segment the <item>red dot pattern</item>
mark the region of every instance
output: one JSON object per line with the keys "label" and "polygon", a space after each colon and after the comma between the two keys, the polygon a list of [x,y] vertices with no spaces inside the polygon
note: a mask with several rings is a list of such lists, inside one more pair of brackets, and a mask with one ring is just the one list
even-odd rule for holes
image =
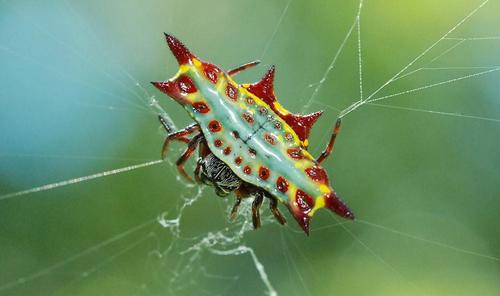
{"label": "red dot pattern", "polygon": [[305,170],[306,174],[313,180],[320,183],[328,183],[328,178],[326,173],[325,170],[318,166],[312,166],[314,167],[306,168]]}
{"label": "red dot pattern", "polygon": [[218,80],[218,74],[220,73],[220,69],[215,66],[216,65],[208,64],[204,64],[204,71],[206,78],[212,82],[214,84],[216,84]]}
{"label": "red dot pattern", "polygon": [[263,166],[262,165],[259,169],[259,178],[263,180],[267,180],[269,178],[270,174],[270,173],[269,169]]}
{"label": "red dot pattern", "polygon": [[210,109],[206,103],[202,102],[196,102],[192,105],[194,109],[197,113],[201,113],[204,114],[209,112],[210,110]]}
{"label": "red dot pattern", "polygon": [[253,124],[254,123],[254,119],[252,114],[249,112],[244,112],[242,115],[243,119],[250,124]]}
{"label": "red dot pattern", "polygon": [[180,91],[183,93],[193,93],[197,91],[196,87],[195,87],[193,82],[190,77],[186,76],[187,75],[183,75],[178,78],[177,79],[176,81]]}
{"label": "red dot pattern", "polygon": [[234,101],[236,101],[238,95],[238,91],[236,87],[231,84],[227,84],[226,89],[226,93],[229,98]]}
{"label": "red dot pattern", "polygon": [[276,186],[279,191],[283,192],[283,193],[288,191],[288,187],[289,187],[287,180],[284,177],[280,176],[279,176],[276,183]]}
{"label": "red dot pattern", "polygon": [[208,127],[211,132],[217,132],[221,131],[222,127],[219,121],[215,120],[213,120],[209,122]]}
{"label": "red dot pattern", "polygon": [[269,144],[274,145],[276,144],[276,140],[275,136],[269,133],[265,133],[264,136],[264,138]]}
{"label": "red dot pattern", "polygon": [[249,166],[245,166],[243,169],[243,172],[246,174],[251,174],[252,170]]}
{"label": "red dot pattern", "polygon": [[300,148],[291,148],[287,150],[288,155],[292,158],[296,160],[300,160],[304,158],[304,157],[301,152]]}
{"label": "red dot pattern", "polygon": [[214,141],[214,145],[217,147],[221,147],[223,143],[221,140],[217,139]]}
{"label": "red dot pattern", "polygon": [[311,209],[314,205],[314,201],[312,197],[303,191],[299,189],[296,192],[296,204],[299,206],[302,211],[307,212],[311,210]]}

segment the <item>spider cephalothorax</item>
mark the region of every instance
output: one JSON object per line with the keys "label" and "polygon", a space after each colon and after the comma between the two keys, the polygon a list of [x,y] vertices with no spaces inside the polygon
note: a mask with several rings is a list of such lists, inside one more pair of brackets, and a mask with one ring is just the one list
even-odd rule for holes
{"label": "spider cephalothorax", "polygon": [[200,158],[201,168],[199,178],[205,184],[214,186],[217,194],[222,197],[227,196],[231,192],[235,190],[240,187],[243,181],[232,171],[230,167],[211,153],[204,158]]}
{"label": "spider cephalothorax", "polygon": [[199,147],[199,158],[195,172],[196,181],[214,186],[218,195],[225,196],[234,191],[236,195],[236,201],[231,216],[235,216],[242,198],[253,197],[253,223],[255,228],[260,227],[259,209],[265,196],[269,199],[272,212],[280,223],[286,223],[277,207],[278,202],[285,204],[304,231],[309,234],[309,220],[318,209],[325,207],[345,218],[353,219],[354,215],[340,199],[331,187],[326,171],[321,167],[321,163],[330,155],[340,126],[340,119],[336,124],[329,143],[321,155],[316,160],[307,150],[309,133],[312,126],[323,112],[317,112],[306,115],[293,114],[282,107],[275,98],[273,87],[275,69],[274,65],[258,83],[238,85],[231,77],[238,72],[258,64],[254,62],[243,65],[226,73],[216,66],[202,61],[192,54],[181,42],[171,35],[165,34],[167,42],[180,66],[179,71],[172,79],[162,82],[152,82],[155,86],[181,104],[196,122],[179,131],[169,134],[163,146],[162,154],[165,158],[169,142],[175,140],[185,142],[189,146],[176,163],[181,175],[190,181],[194,181],[184,170],[184,164]]}

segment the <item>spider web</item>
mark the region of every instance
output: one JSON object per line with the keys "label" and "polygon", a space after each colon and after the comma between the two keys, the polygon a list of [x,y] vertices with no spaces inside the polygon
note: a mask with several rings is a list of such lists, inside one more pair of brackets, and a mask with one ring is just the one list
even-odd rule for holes
{"label": "spider web", "polygon": [[[178,177],[173,164],[184,148],[175,145],[165,162],[155,158],[165,134],[158,125],[156,115],[166,117],[173,130],[185,124],[173,105],[153,96],[144,81],[165,76],[164,67],[152,74],[153,64],[131,70],[131,65],[154,63],[140,58],[145,52],[128,53],[137,57],[127,62],[97,29],[113,24],[93,24],[91,15],[111,15],[118,3],[92,10],[83,4],[57,0],[46,7],[34,2],[0,2],[6,39],[0,45],[2,61],[11,70],[24,64],[27,70],[34,68],[54,79],[88,91],[81,95],[59,91],[53,83],[28,95],[49,98],[47,103],[16,93],[25,103],[2,111],[2,132],[8,140],[2,145],[1,196],[3,222],[1,244],[0,294],[87,295],[101,294],[166,295],[281,295],[339,293],[364,294],[370,285],[371,293],[417,295],[481,293],[488,296],[498,294],[499,242],[497,216],[499,203],[489,192],[498,182],[498,135],[499,111],[496,84],[500,62],[493,53],[500,46],[494,10],[499,4],[492,1],[472,1],[457,9],[433,7],[437,12],[451,15],[440,24],[417,33],[430,35],[416,45],[395,49],[393,60],[403,61],[385,66],[377,64],[371,52],[384,40],[369,29],[385,6],[377,1],[359,1],[351,6],[338,3],[344,19],[334,22],[336,34],[327,35],[334,42],[324,58],[308,57],[321,72],[294,81],[316,81],[296,89],[303,97],[294,110],[306,112],[323,106],[332,120],[343,117],[344,125],[331,167],[346,174],[334,173],[336,189],[342,192],[359,217],[354,223],[338,220],[332,215],[315,216],[310,238],[305,238],[288,215],[289,224],[284,228],[274,222],[268,210],[263,207],[263,229],[253,232],[250,221],[250,201],[245,201],[235,222],[227,220],[232,201],[215,197],[210,188],[188,186]],[[429,132],[427,122],[433,122],[437,135],[417,136],[413,142],[432,154],[421,142],[429,140],[431,149],[439,149],[447,137],[443,130],[483,130],[467,148],[481,150],[490,161],[467,150],[457,153],[481,177],[475,180],[456,179],[457,188],[420,188],[418,181],[434,187],[433,181],[406,171],[397,171],[416,182],[402,178],[382,179],[395,163],[390,152],[402,158],[408,131],[390,129],[392,123],[410,129],[416,135]],[[293,20],[305,17],[299,2],[290,0],[266,4],[269,30],[261,32],[255,55],[265,62],[279,59],[281,48],[274,49],[294,30]],[[454,172],[465,168],[449,162],[457,159],[450,157],[441,162],[424,159],[421,166],[410,156],[401,166],[460,178],[467,175]],[[33,129],[50,140],[38,136],[21,142],[10,131],[27,131],[19,117],[26,113],[35,118],[44,130]],[[166,4],[168,16],[162,26],[176,31],[186,5],[174,2]],[[28,75],[23,70],[4,80],[29,89],[33,83],[52,81],[42,75]],[[115,153],[115,149],[130,144],[120,132],[135,125],[149,128],[133,131],[137,143],[130,153]],[[46,41],[51,46],[49,57],[22,48],[23,44]],[[312,135],[312,151],[316,156],[330,135],[326,133]],[[220,51],[212,42],[222,38],[208,34],[195,46],[199,51],[205,47]],[[381,158],[380,177],[365,171],[371,156]],[[447,198],[478,187],[477,204],[462,198]],[[138,24],[157,14],[152,6],[146,5],[143,13],[134,14]],[[478,92],[472,99],[459,96],[465,84]],[[73,36],[82,35],[95,46],[95,53]],[[57,130],[58,125],[71,124],[75,135]],[[287,93],[277,80],[278,97],[297,97]],[[152,55],[165,57],[165,46],[158,41],[154,47],[162,48]],[[410,33],[391,45],[402,45],[414,36]],[[32,32],[29,42],[17,33],[23,29]],[[387,78],[375,76],[374,67],[382,67]],[[467,134],[452,143],[467,146]],[[142,37],[147,45],[161,33]],[[209,8],[200,3],[193,18]],[[244,72],[237,81],[259,77]],[[58,16],[52,20],[34,17],[35,14]],[[291,70],[279,70],[282,76],[297,75]],[[238,9],[250,9],[254,4],[242,2]],[[157,24],[146,23],[144,29],[158,30]],[[242,60],[231,47],[233,58],[228,63]],[[2,97],[11,100],[7,82]],[[449,103],[455,96],[460,100],[456,105]],[[59,21],[71,26],[61,30]],[[350,87],[343,88],[343,75]],[[142,136],[156,129],[153,137]],[[128,40],[119,46],[134,46]],[[96,82],[92,75],[99,76],[103,83]],[[66,100],[49,100],[56,95]],[[449,207],[453,213],[441,215]],[[404,197],[399,193],[414,190]],[[249,26],[257,22],[249,17]],[[171,60],[167,68],[176,68]],[[366,189],[354,189],[358,183]]]}

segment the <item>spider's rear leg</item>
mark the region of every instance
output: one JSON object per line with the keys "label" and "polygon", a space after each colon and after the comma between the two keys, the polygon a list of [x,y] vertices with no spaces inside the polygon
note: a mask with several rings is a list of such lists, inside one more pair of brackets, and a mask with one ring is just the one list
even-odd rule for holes
{"label": "spider's rear leg", "polygon": [[261,226],[260,215],[260,208],[262,204],[264,196],[262,192],[258,191],[254,200],[252,204],[252,220],[254,229],[256,229],[260,227]]}
{"label": "spider's rear leg", "polygon": [[258,60],[252,62],[244,64],[234,69],[228,71],[227,74],[229,75],[233,75],[237,73],[255,66],[259,64],[261,62]]}
{"label": "spider's rear leg", "polygon": [[192,183],[194,183],[194,180],[185,172],[184,167],[185,162],[191,157],[196,150],[201,140],[205,139],[204,138],[203,134],[198,134],[189,142],[188,146],[184,152],[181,156],[176,162],[177,168],[180,174],[187,180]]}
{"label": "spider's rear leg", "polygon": [[332,153],[334,146],[335,140],[340,130],[341,122],[341,118],[337,119],[334,129],[329,142],[327,146],[317,159],[318,164],[320,164]]}
{"label": "spider's rear leg", "polygon": [[276,219],[281,225],[285,225],[286,224],[286,220],[285,218],[278,208],[278,202],[276,198],[272,197],[269,198],[270,202],[270,209],[272,213]]}

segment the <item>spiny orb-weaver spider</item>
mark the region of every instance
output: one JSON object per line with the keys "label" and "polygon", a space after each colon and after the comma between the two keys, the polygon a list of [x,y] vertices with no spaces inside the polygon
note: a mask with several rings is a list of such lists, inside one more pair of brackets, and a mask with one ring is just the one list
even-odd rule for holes
{"label": "spiny orb-weaver spider", "polygon": [[[176,163],[180,174],[191,182],[195,182],[184,170],[184,163],[199,149],[199,156],[194,173],[196,182],[214,186],[217,195],[225,196],[234,191],[236,195],[236,200],[230,215],[231,219],[235,218],[242,198],[253,197],[252,210],[252,220],[254,228],[260,227],[260,217],[259,210],[265,196],[269,199],[271,211],[279,223],[285,224],[286,220],[278,208],[278,202],[285,204],[304,231],[309,234],[310,219],[318,209],[325,207],[345,218],[354,219],[354,215],[331,187],[326,171],[320,165],[332,152],[335,140],[340,128],[340,119],[336,122],[330,141],[317,160],[307,150],[309,133],[312,126],[323,112],[317,112],[307,115],[299,115],[291,113],[282,107],[275,98],[273,87],[275,69],[273,65],[260,81],[252,84],[237,84],[231,77],[241,71],[257,65],[258,61],[242,65],[226,73],[217,66],[199,59],[188,50],[183,43],[171,35],[165,34],[167,43],[180,66],[178,73],[168,81],[151,83],[156,87],[182,105],[196,122],[183,129],[169,134],[163,144],[162,158],[166,157],[169,143],[175,140],[187,143],[187,148]],[[168,124],[160,117],[162,123],[169,132]]]}

